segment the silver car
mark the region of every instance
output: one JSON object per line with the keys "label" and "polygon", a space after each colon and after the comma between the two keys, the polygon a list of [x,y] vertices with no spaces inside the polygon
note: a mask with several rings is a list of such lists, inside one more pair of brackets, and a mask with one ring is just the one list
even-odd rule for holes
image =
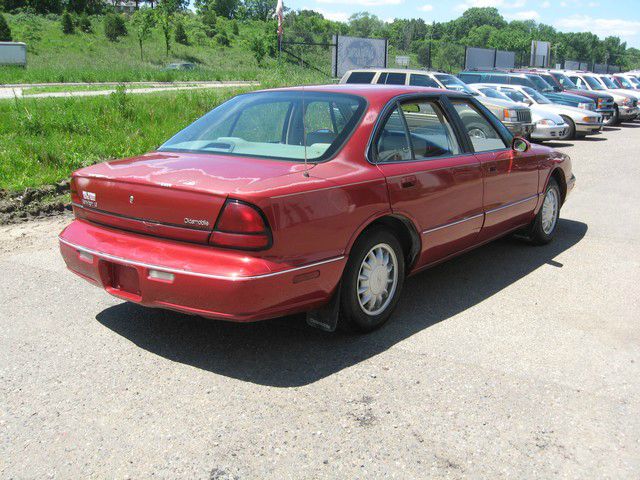
{"label": "silver car", "polygon": [[[357,84],[359,83],[376,84],[409,85],[452,90],[475,95],[469,86],[456,77],[446,73],[420,70],[379,68],[375,69],[351,70],[345,73],[339,83]],[[512,105],[506,106],[489,98],[477,98],[489,110],[516,136],[529,136],[534,130],[535,125],[533,123],[530,109],[523,105]]]}
{"label": "silver car", "polygon": [[568,126],[567,131],[563,139],[568,139],[581,138],[585,136],[600,133],[603,126],[603,117],[601,114],[575,107],[567,106],[553,103],[543,95],[531,88],[522,86],[497,84],[495,85],[490,85],[506,95],[514,101],[534,107],[540,111],[545,111],[560,115]]}
{"label": "silver car", "polygon": [[[530,139],[538,141],[564,139],[567,135],[569,126],[561,116],[533,104],[529,105],[532,115],[532,120],[535,126],[534,130],[530,135]],[[486,99],[496,102],[501,100],[506,108],[512,108],[523,104],[523,102],[516,102],[501,92],[495,89],[493,84],[474,84],[472,88],[478,95],[477,99],[482,102]]]}
{"label": "silver car", "polygon": [[613,96],[615,104],[615,109],[614,116],[611,123],[616,124],[622,121],[627,121],[635,119],[638,115],[638,101],[636,96],[619,89],[613,89],[605,87],[596,74],[584,72],[571,72],[564,72],[580,89],[605,92]]}

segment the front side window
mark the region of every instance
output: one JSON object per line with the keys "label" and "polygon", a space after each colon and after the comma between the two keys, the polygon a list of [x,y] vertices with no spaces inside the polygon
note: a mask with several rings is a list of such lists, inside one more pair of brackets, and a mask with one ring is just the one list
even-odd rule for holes
{"label": "front side window", "polygon": [[412,74],[410,77],[410,85],[415,86],[419,86],[435,88],[440,88],[440,86],[430,77],[426,75]]}
{"label": "front side window", "polygon": [[579,88],[570,78],[565,75],[561,73],[554,73],[553,75],[558,82],[562,85],[562,87],[569,90]]}
{"label": "front side window", "polygon": [[623,77],[615,77],[620,83],[621,84],[623,88],[632,89],[635,87],[625,78]]}
{"label": "front side window", "polygon": [[452,102],[455,109],[460,117],[465,128],[469,136],[475,152],[482,152],[504,149],[508,147],[505,142],[494,127],[478,109],[469,102],[462,99],[453,99]]}
{"label": "front side window", "polygon": [[177,134],[157,150],[164,151],[206,153],[221,153],[227,155],[249,156],[299,161],[303,161],[305,157],[310,161],[322,161],[336,153],[357,124],[367,105],[363,98],[347,94],[294,90],[277,92],[259,92],[240,95],[222,104]]}

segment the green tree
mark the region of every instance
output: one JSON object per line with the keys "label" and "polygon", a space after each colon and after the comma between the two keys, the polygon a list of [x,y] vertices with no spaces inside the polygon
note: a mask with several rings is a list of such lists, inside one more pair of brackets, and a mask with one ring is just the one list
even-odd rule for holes
{"label": "green tree", "polygon": [[80,14],[81,13],[86,11],[87,7],[87,0],[68,0],[67,6],[67,10],[73,12]]}
{"label": "green tree", "polygon": [[78,26],[82,32],[87,33],[92,33],[93,29],[91,21],[89,17],[86,13],[83,13],[80,17],[79,21],[78,22]]}
{"label": "green tree", "polygon": [[12,41],[12,33],[10,28],[4,16],[0,13],[0,41],[4,41],[8,42]]}
{"label": "green tree", "polygon": [[179,19],[175,23],[175,27],[174,38],[177,43],[184,45],[189,45],[188,38],[184,26],[183,22]]}
{"label": "green tree", "polygon": [[166,56],[168,57],[170,53],[171,43],[171,34],[173,30],[173,22],[175,10],[172,9],[172,5],[168,2],[162,1],[164,2],[159,3],[155,11],[156,22],[162,32],[165,42]]}
{"label": "green tree", "polygon": [[155,23],[155,18],[152,10],[147,8],[136,10],[131,17],[131,24],[135,37],[139,44],[141,61],[144,61],[143,52],[143,44],[151,35],[153,27]]}
{"label": "green tree", "polygon": [[66,35],[74,34],[75,30],[75,28],[72,17],[71,16],[67,10],[65,10],[61,18],[62,31]]}
{"label": "green tree", "polygon": [[113,42],[117,41],[121,36],[125,36],[127,33],[125,21],[121,15],[113,13],[110,13],[104,16],[104,27],[105,35],[107,39]]}
{"label": "green tree", "polygon": [[230,19],[235,17],[240,5],[240,0],[195,0],[194,5],[198,12],[208,11],[212,11],[218,16],[224,17]]}
{"label": "green tree", "polygon": [[367,12],[360,12],[354,14],[349,17],[349,22],[350,33],[355,36],[362,37],[380,37],[384,30],[384,23],[378,17]]}
{"label": "green tree", "polygon": [[267,51],[264,38],[260,35],[255,35],[250,38],[249,47],[255,58],[258,64],[261,65],[263,60],[266,55]]}
{"label": "green tree", "polygon": [[271,19],[274,15],[277,1],[271,0],[245,0],[244,5],[246,8],[246,14],[249,19],[252,19],[264,21]]}

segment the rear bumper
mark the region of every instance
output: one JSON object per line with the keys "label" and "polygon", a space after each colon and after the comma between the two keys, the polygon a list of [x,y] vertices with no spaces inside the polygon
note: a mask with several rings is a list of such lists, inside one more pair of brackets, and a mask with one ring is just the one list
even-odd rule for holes
{"label": "rear bumper", "polygon": [[[347,258],[342,256],[296,265],[286,265],[237,252],[140,235],[99,226],[76,219],[59,235],[60,251],[67,266],[72,272],[117,297],[147,306],[164,308],[207,317],[242,322],[261,320],[316,308],[329,300],[339,281]],[[127,269],[129,280],[122,282],[115,279],[121,269]]]}

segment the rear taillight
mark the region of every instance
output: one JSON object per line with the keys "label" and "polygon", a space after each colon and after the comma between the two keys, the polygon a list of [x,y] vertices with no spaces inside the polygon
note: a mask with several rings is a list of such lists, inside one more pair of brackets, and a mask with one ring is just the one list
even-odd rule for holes
{"label": "rear taillight", "polygon": [[76,181],[74,177],[71,177],[70,184],[70,189],[71,199],[72,203],[80,204],[81,203],[80,198],[79,191],[78,193]]}
{"label": "rear taillight", "polygon": [[210,237],[210,244],[222,247],[251,250],[261,250],[271,247],[271,232],[263,213],[256,207],[247,203],[230,199],[225,203]]}

